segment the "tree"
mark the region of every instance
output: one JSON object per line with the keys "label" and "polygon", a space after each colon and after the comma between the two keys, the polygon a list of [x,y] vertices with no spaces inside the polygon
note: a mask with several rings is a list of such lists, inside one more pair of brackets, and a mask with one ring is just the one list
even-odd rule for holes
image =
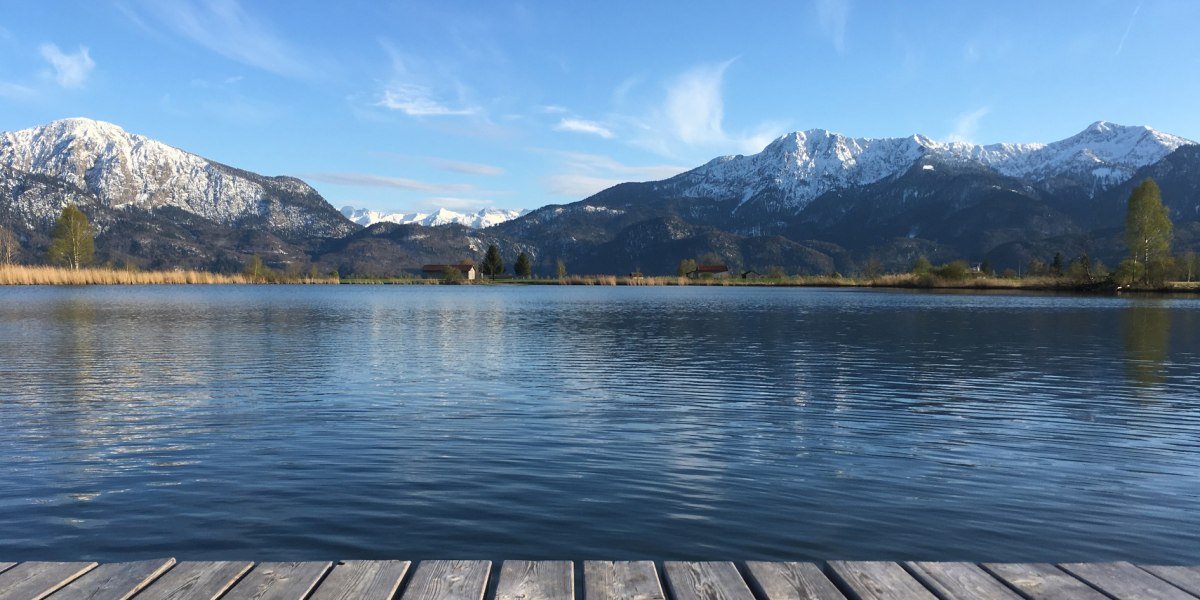
{"label": "tree", "polygon": [[687,276],[697,270],[697,262],[693,259],[684,259],[679,262],[677,268],[677,276],[682,277]]}
{"label": "tree", "polygon": [[879,277],[883,274],[883,266],[880,260],[874,256],[870,256],[866,262],[862,272],[863,276],[869,279],[875,279]]}
{"label": "tree", "polygon": [[928,274],[933,270],[933,266],[929,260],[924,256],[920,256],[915,262],[911,272],[918,275]]}
{"label": "tree", "polygon": [[10,230],[6,228],[0,227],[0,266],[13,264],[20,249],[20,244],[16,235]]}
{"label": "tree", "polygon": [[1060,251],[1054,255],[1051,267],[1051,274],[1056,277],[1062,277],[1064,274],[1064,259]]}
{"label": "tree", "polygon": [[456,284],[461,283],[464,279],[463,275],[460,269],[452,265],[448,265],[443,269],[442,278],[442,282],[448,284]]}
{"label": "tree", "polygon": [[1130,258],[1137,266],[1136,270],[1145,284],[1162,283],[1165,279],[1170,260],[1170,249],[1173,237],[1173,226],[1169,217],[1169,210],[1163,205],[1159,188],[1153,179],[1147,178],[1133,190],[1129,198],[1125,226],[1125,242],[1130,251]]}
{"label": "tree", "polygon": [[1189,251],[1184,253],[1179,262],[1182,274],[1188,283],[1192,282],[1200,272],[1200,258],[1195,251]]}
{"label": "tree", "polygon": [[565,278],[567,274],[567,271],[565,263],[560,257],[556,262],[556,277],[561,280]]}
{"label": "tree", "polygon": [[90,224],[85,214],[77,206],[69,205],[64,208],[54,225],[51,233],[52,239],[48,252],[50,261],[56,264],[64,265],[77,270],[91,263],[94,257],[94,235]]}
{"label": "tree", "polygon": [[252,256],[245,269],[245,273],[256,281],[261,281],[265,279],[269,270],[265,265],[261,257],[256,254]]}
{"label": "tree", "polygon": [[487,249],[483,263],[481,266],[481,273],[492,279],[504,272],[504,265],[497,245],[491,244]]}
{"label": "tree", "polygon": [[522,278],[530,278],[532,273],[532,267],[529,255],[525,252],[521,252],[518,256],[514,268],[516,276]]}

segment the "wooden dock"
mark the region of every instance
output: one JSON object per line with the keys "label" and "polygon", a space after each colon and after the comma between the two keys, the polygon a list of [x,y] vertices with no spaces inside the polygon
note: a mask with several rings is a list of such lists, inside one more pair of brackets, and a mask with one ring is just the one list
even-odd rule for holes
{"label": "wooden dock", "polygon": [[1200,599],[1200,567],[1135,565],[1130,563],[1049,563],[884,562],[831,561],[823,565],[799,562],[690,562],[526,561],[489,562],[473,560],[298,562],[252,562],[228,561],[176,562],[173,558],[123,563],[65,562],[0,563],[0,600],[390,600],[611,600],[1195,600]]}

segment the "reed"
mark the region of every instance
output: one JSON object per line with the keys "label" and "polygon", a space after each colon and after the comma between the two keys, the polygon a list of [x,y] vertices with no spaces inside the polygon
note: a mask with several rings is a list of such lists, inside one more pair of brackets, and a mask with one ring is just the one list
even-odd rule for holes
{"label": "reed", "polygon": [[[143,285],[166,284],[240,284],[263,283],[267,281],[242,274],[221,274],[198,271],[137,271],[94,268],[75,269],[47,266],[6,265],[0,267],[0,285]],[[338,283],[336,278],[316,278],[297,276],[286,281],[278,280],[272,282],[301,283]]]}

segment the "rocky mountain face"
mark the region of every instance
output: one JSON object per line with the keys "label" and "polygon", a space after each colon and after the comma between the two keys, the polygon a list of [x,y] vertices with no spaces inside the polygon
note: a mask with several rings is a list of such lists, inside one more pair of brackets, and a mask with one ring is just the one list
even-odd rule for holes
{"label": "rocky mountain face", "polygon": [[359,229],[305,183],[292,177],[268,177],[230,167],[123,130],[115,125],[88,119],[65,119],[35,128],[0,134],[0,223],[18,232],[34,251],[44,244],[51,223],[67,204],[79,204],[98,226],[101,254],[112,260],[147,266],[186,266],[198,268],[228,268],[249,254],[260,253],[286,264],[307,262],[306,253],[323,239],[343,237]]}

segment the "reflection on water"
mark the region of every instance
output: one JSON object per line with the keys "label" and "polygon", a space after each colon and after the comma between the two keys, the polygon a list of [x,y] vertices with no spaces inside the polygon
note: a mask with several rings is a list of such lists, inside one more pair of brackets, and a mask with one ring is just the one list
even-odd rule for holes
{"label": "reflection on water", "polygon": [[1124,339],[1127,358],[1126,365],[1131,379],[1144,386],[1155,386],[1162,383],[1168,351],[1171,328],[1171,310],[1163,306],[1159,302],[1146,301],[1130,304],[1124,313]]}
{"label": "reflection on water", "polygon": [[1083,560],[1200,561],[1200,301],[791,289],[319,287],[0,288],[0,557],[118,560],[169,554],[183,558],[479,557],[588,558]]}

